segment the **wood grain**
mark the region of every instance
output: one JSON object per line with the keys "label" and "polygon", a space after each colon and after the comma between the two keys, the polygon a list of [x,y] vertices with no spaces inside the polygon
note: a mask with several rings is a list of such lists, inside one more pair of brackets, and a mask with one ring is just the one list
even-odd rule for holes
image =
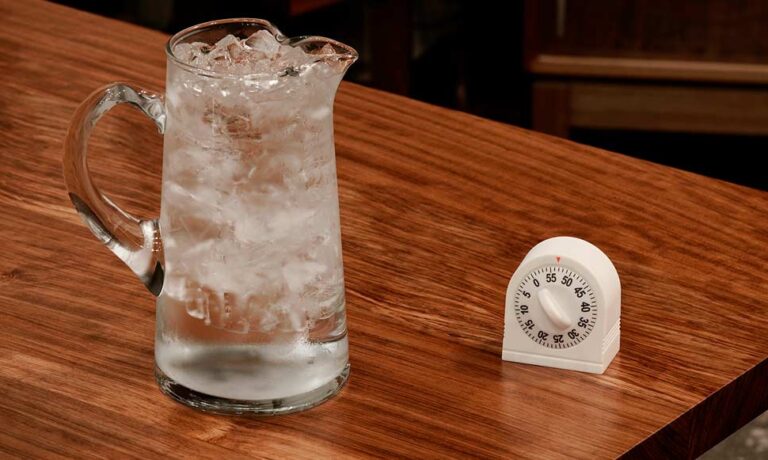
{"label": "wood grain", "polygon": [[[336,104],[336,133],[353,376],[336,399],[302,414],[264,419],[212,416],[182,406],[161,395],[153,380],[153,300],[132,274],[93,238],[70,207],[61,178],[61,142],[73,109],[92,89],[112,80],[128,80],[160,90],[164,80],[164,35],[47,3],[1,1],[0,118],[0,288],[0,454],[11,457],[332,458],[390,457],[609,458],[624,455],[694,457],[767,407],[768,347],[767,194],[348,84],[342,86]],[[615,261],[623,286],[622,349],[611,367],[601,376],[501,362],[504,289],[514,268],[534,242],[562,233],[594,241]],[[157,213],[161,142],[149,122],[125,109],[106,116],[92,140],[92,167],[104,191],[137,215]]]}

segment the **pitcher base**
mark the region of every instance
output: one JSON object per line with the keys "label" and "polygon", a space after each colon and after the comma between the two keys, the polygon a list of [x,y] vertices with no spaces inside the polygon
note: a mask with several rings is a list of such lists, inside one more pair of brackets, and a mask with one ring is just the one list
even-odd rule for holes
{"label": "pitcher base", "polygon": [[178,402],[202,411],[228,415],[246,415],[265,416],[287,414],[302,411],[318,405],[328,400],[337,394],[345,384],[349,375],[350,367],[348,363],[339,375],[321,387],[305,393],[285,398],[266,400],[240,400],[216,397],[193,390],[175,381],[165,374],[155,365],[155,378],[162,392]]}

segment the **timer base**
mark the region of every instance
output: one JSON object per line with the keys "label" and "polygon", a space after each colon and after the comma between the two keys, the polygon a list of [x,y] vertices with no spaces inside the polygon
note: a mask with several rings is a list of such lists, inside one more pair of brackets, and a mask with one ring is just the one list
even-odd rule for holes
{"label": "timer base", "polygon": [[601,356],[601,362],[587,361],[543,355],[527,352],[522,352],[507,350],[502,350],[502,359],[506,361],[537,365],[570,370],[599,374],[603,374],[612,361],[619,349],[620,341],[620,336],[617,323],[612,329],[617,331],[609,335],[609,342],[605,344]]}

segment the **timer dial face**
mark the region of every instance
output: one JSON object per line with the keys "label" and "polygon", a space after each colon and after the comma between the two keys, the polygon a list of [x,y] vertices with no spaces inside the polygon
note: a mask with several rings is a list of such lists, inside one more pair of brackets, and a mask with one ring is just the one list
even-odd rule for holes
{"label": "timer dial face", "polygon": [[571,269],[558,264],[537,267],[526,274],[516,289],[514,296],[514,312],[519,325],[529,338],[540,345],[554,349],[565,349],[577,345],[587,338],[595,326],[598,315],[596,296],[591,286],[580,274]]}

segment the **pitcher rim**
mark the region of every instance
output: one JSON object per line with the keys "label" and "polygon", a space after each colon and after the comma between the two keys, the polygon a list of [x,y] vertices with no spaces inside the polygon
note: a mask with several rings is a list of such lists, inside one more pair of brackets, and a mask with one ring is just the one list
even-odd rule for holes
{"label": "pitcher rim", "polygon": [[183,69],[200,75],[217,78],[240,78],[261,75],[276,75],[280,77],[286,76],[279,71],[275,72],[265,72],[239,73],[217,70],[206,69],[183,61],[173,53],[173,47],[184,38],[192,34],[211,27],[238,23],[246,25],[256,25],[268,31],[280,44],[294,47],[313,42],[319,42],[332,45],[337,52],[329,55],[323,55],[311,63],[323,62],[332,59],[338,61],[349,61],[349,65],[358,59],[358,52],[350,46],[336,40],[320,36],[305,36],[287,37],[273,24],[267,20],[256,18],[230,18],[209,21],[188,27],[172,35],[166,43],[165,50],[166,55],[169,60]]}

